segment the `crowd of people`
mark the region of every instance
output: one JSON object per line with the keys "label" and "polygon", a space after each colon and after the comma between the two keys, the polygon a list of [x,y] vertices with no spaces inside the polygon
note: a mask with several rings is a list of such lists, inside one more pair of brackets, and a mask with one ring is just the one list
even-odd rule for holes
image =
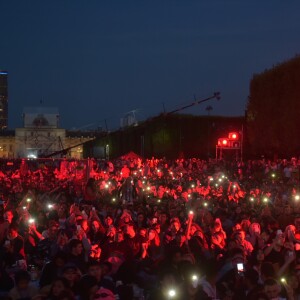
{"label": "crowd of people", "polygon": [[245,161],[208,161],[197,159],[179,159],[175,160],[130,158],[107,161],[92,159],[85,161],[51,160],[41,162],[37,160],[1,161],[0,188],[0,299],[70,300],[115,299],[147,299],[151,300],[170,299],[246,299],[250,300],[277,299],[300,300],[300,182],[299,178],[300,160],[295,158],[272,161],[264,159]]}

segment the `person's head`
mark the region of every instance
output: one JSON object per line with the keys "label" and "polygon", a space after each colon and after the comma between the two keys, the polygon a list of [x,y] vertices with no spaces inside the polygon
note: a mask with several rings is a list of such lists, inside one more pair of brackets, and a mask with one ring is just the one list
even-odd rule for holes
{"label": "person's head", "polygon": [[124,239],[124,233],[120,230],[118,230],[115,236],[115,241],[118,243],[122,242]]}
{"label": "person's head", "polygon": [[157,193],[157,197],[160,199],[162,199],[164,195],[165,191],[165,188],[163,186],[159,186]]}
{"label": "person's head", "polygon": [[249,228],[251,223],[248,219],[244,219],[243,221],[242,219],[241,226],[243,231],[247,232]]}
{"label": "person's head", "polygon": [[180,230],[181,226],[181,224],[179,220],[178,219],[174,219],[171,224],[171,231],[176,232],[178,232]]}
{"label": "person's head", "polygon": [[94,295],[95,295],[98,289],[97,281],[95,277],[91,275],[86,274],[81,277],[78,283],[80,299],[85,300],[87,300],[94,299]]}
{"label": "person's head", "polygon": [[216,219],[214,222],[213,227],[213,232],[218,232],[222,230],[222,225],[220,219]]}
{"label": "person's head", "polygon": [[109,215],[107,217],[106,215],[105,222],[106,227],[107,226],[111,226],[113,223],[113,217]]}
{"label": "person's head", "polygon": [[92,229],[94,232],[98,232],[100,228],[100,224],[99,221],[95,220],[93,220],[91,225]]}
{"label": "person's head", "polygon": [[250,230],[249,230],[251,234],[256,234],[254,233],[260,234],[261,232],[260,224],[255,222],[250,225]]}
{"label": "person's head", "polygon": [[275,299],[278,297],[279,297],[281,291],[281,287],[279,283],[274,278],[270,278],[266,280],[265,279],[264,286],[264,291],[268,298],[269,299]]}
{"label": "person's head", "polygon": [[81,255],[83,251],[83,247],[82,242],[78,239],[72,239],[69,243],[70,253],[76,256],[77,256]]}
{"label": "person's head", "polygon": [[6,210],[4,214],[4,219],[9,223],[11,223],[14,216],[13,211],[11,210]]}
{"label": "person's head", "polygon": [[70,290],[63,290],[60,295],[57,299],[58,300],[74,300],[76,299],[72,291]]}
{"label": "person's head", "polygon": [[102,263],[101,266],[102,272],[102,276],[105,276],[111,273],[112,271],[112,263],[108,262],[110,261],[106,261]]}
{"label": "person's head", "polygon": [[161,224],[165,224],[167,222],[168,218],[167,213],[165,212],[161,212],[159,216],[159,223]]}
{"label": "person's head", "polygon": [[60,204],[62,205],[59,205],[57,210],[58,218],[63,219],[65,219],[67,216],[67,208],[65,204]]}
{"label": "person's head", "polygon": [[154,229],[149,229],[148,236],[149,241],[151,241],[155,239],[157,235],[157,231]]}
{"label": "person's head", "polygon": [[300,216],[297,216],[294,221],[295,226],[297,231],[300,231]]}
{"label": "person's head", "polygon": [[81,226],[81,228],[85,231],[83,232],[87,232],[88,228],[89,228],[88,221],[85,219],[81,219],[77,224]]}
{"label": "person's head", "polygon": [[242,249],[238,248],[233,248],[235,249],[232,249],[230,254],[229,254],[231,259],[232,265],[233,265],[235,269],[238,263],[242,263],[245,264],[245,258],[244,251]]}
{"label": "person's head", "polygon": [[196,223],[192,223],[190,229],[190,234],[192,237],[195,233],[195,232],[199,231],[203,232],[202,231],[201,227],[197,224]]}
{"label": "person's head", "polygon": [[8,236],[11,238],[16,238],[18,235],[18,230],[19,232],[18,225],[14,223],[13,223],[9,225],[8,232]]}
{"label": "person's head", "polygon": [[284,214],[289,215],[292,213],[292,210],[290,205],[286,205],[288,206],[285,206],[284,210]]}
{"label": "person's head", "polygon": [[78,270],[76,266],[72,264],[68,264],[63,268],[62,275],[63,277],[68,280],[69,283],[73,283],[77,280],[78,276]]}
{"label": "person's head", "polygon": [[254,250],[252,253],[253,258],[255,263],[261,263],[263,262],[265,258],[264,251],[261,249],[256,249],[258,250]]}
{"label": "person's head", "polygon": [[66,264],[67,260],[67,256],[64,251],[63,253],[62,251],[60,252],[59,252],[54,256],[52,261],[53,261],[56,267],[61,268]]}
{"label": "person's head", "polygon": [[56,241],[58,245],[63,246],[67,244],[69,239],[67,233],[65,229],[59,229],[57,233],[57,237]]}
{"label": "person's head", "polygon": [[128,235],[130,237],[134,237],[135,235],[135,233],[134,226],[130,224],[128,224],[124,226],[124,234]]}
{"label": "person's head", "polygon": [[68,290],[70,289],[70,285],[67,279],[63,277],[62,277],[55,279],[52,284],[50,294],[55,297],[59,297],[64,290]]}
{"label": "person's head", "polygon": [[299,288],[300,282],[299,283],[298,277],[296,273],[291,273],[288,277],[288,281],[289,285],[293,290],[297,290]]}
{"label": "person's head", "polygon": [[116,233],[116,228],[113,226],[109,226],[108,231],[107,229],[107,233],[106,233],[109,238],[114,238]]}
{"label": "person's head", "polygon": [[241,206],[237,206],[235,210],[236,214],[241,214],[242,210]]}
{"label": "person's head", "polygon": [[145,219],[145,218],[144,214],[140,212],[139,214],[138,212],[137,219],[138,224],[139,223],[143,223]]}
{"label": "person's head", "polygon": [[249,298],[249,300],[269,300],[268,296],[263,292],[259,292],[259,293],[256,294],[256,293]]}
{"label": "person's head", "polygon": [[242,229],[241,224],[237,223],[233,226],[233,230],[234,232]]}
{"label": "person's head", "polygon": [[140,228],[138,234],[139,232],[139,236],[144,237],[146,237],[147,233],[147,229],[145,228]]}
{"label": "person's head", "polygon": [[159,223],[157,223],[151,226],[151,228],[155,230],[156,230],[156,231],[159,235],[161,231],[161,227]]}
{"label": "person's head", "polygon": [[89,263],[88,267],[87,274],[95,277],[98,283],[101,279],[102,275],[102,271],[101,264],[99,262],[93,261]]}
{"label": "person's head", "polygon": [[276,235],[274,239],[275,245],[278,247],[283,247],[285,241],[285,237],[284,233],[280,230],[277,230],[276,233]]}
{"label": "person's head", "polygon": [[243,230],[239,230],[235,232],[234,235],[234,239],[239,243],[243,243],[243,242],[245,239],[245,232]]}
{"label": "person's head", "polygon": [[52,220],[51,220],[48,225],[48,231],[49,237],[50,239],[54,239],[56,236],[59,229],[59,225],[56,221]]}
{"label": "person's head", "polygon": [[258,284],[259,276],[258,272],[254,269],[250,269],[252,268],[248,269],[247,269],[244,274],[245,282],[248,288],[250,288],[257,285]]}
{"label": "person's head", "polygon": [[116,298],[114,294],[111,290],[111,289],[106,288],[101,286],[96,292],[93,299],[96,300],[115,300]]}
{"label": "person's head", "polygon": [[30,281],[31,280],[30,275],[27,271],[23,270],[19,270],[21,271],[17,271],[15,275],[15,284],[18,290],[26,290],[28,288]]}

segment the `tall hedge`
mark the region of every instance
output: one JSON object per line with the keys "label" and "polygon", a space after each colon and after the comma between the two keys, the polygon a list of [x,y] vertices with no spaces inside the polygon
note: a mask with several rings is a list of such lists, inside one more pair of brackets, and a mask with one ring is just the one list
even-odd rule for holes
{"label": "tall hedge", "polygon": [[253,154],[257,155],[262,154],[270,156],[274,155],[285,156],[298,155],[300,152],[300,57],[299,55],[292,59],[277,65],[270,69],[266,70],[260,74],[255,74],[250,83],[250,93],[247,105],[247,126],[249,149]]}

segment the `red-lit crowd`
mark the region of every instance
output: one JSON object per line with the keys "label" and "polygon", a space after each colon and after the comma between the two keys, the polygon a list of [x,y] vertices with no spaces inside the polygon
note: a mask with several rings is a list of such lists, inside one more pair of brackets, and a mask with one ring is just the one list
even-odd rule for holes
{"label": "red-lit crowd", "polygon": [[270,161],[265,159],[246,161],[208,161],[197,159],[144,159],[138,158],[109,161],[91,159],[85,162],[64,160],[52,164],[32,162],[24,160],[18,165],[2,162],[0,180],[0,299],[71,300],[114,299],[147,299],[151,300],[170,299],[256,299],[300,299],[300,206],[299,179],[300,161],[296,159]]}

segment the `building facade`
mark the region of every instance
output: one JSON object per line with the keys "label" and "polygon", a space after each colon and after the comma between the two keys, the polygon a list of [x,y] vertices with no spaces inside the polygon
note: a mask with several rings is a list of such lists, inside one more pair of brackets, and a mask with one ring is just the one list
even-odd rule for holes
{"label": "building facade", "polygon": [[0,132],[0,158],[14,158],[15,156],[15,131],[13,130],[3,130],[1,131]]}
{"label": "building facade", "polygon": [[8,72],[0,70],[0,129],[6,129],[8,125]]}
{"label": "building facade", "polygon": [[0,158],[27,158],[50,157],[64,157],[78,159],[83,159],[83,144],[95,138],[92,134],[73,133],[59,127],[59,114],[57,108],[49,108],[40,107],[36,108],[28,108],[24,109],[23,118],[23,128],[16,128],[15,131],[11,131],[5,130],[0,133]]}

